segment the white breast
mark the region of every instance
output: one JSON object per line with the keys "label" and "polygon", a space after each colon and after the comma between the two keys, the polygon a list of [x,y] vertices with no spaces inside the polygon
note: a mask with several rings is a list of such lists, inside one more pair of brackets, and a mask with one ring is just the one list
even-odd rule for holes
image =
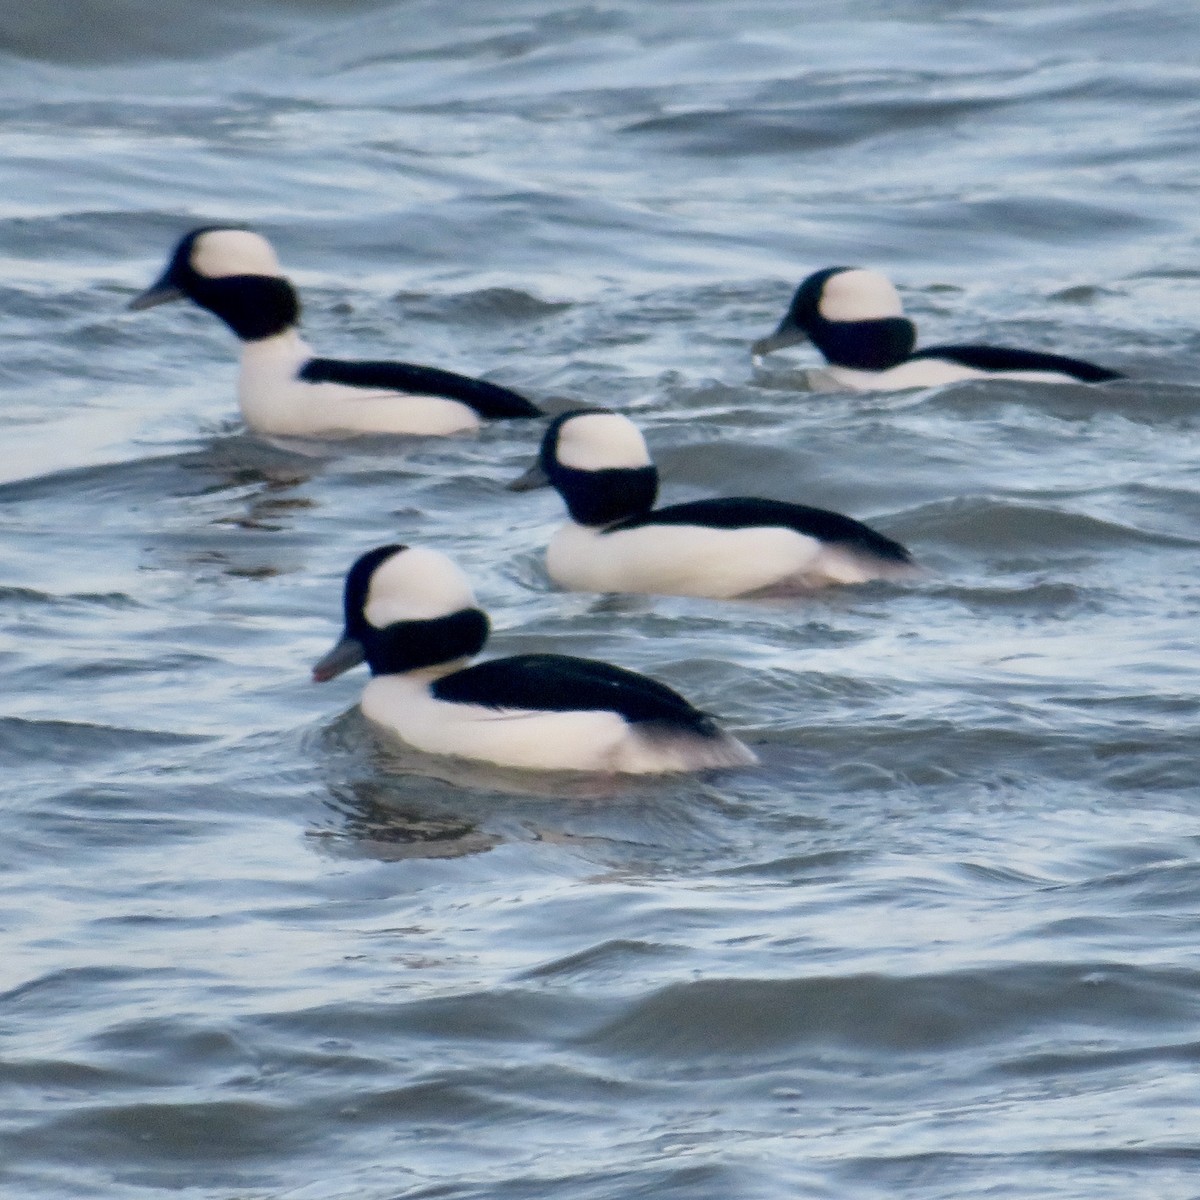
{"label": "white breast", "polygon": [[731,530],[692,526],[648,526],[608,534],[570,523],[554,534],[547,551],[547,571],[556,582],[569,590],[730,598],[771,590],[818,586],[828,583],[856,583],[880,577],[881,571],[845,548],[831,546],[787,528],[759,527]]}
{"label": "white breast", "polygon": [[365,389],[334,383],[308,383],[298,378],[299,369],[313,355],[311,350],[292,330],[271,338],[244,344],[238,386],[239,405],[247,425],[259,432],[288,436],[379,433],[384,434],[444,435],[473,430],[480,424],[477,414],[467,405],[445,398]]}
{"label": "white breast", "polygon": [[408,744],[427,753],[485,761],[508,767],[539,770],[577,770],[600,773],[664,773],[753,763],[756,756],[742,744],[729,736],[707,739],[688,736],[650,738],[615,713],[602,711],[546,712],[495,709],[439,701],[430,694],[426,680],[409,676],[383,676],[372,679],[362,695],[361,706],[366,717],[392,731]]}

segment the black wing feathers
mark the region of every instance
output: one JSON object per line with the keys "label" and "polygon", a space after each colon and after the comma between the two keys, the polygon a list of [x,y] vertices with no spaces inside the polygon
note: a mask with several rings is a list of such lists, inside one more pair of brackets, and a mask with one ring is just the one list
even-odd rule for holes
{"label": "black wing feathers", "polygon": [[430,688],[436,699],[500,709],[520,709],[540,711],[614,711],[632,724],[656,724],[681,729],[706,738],[720,733],[710,717],[691,706],[682,696],[654,679],[600,661],[553,654],[530,654],[486,661],[438,679]]}
{"label": "black wing feathers", "polygon": [[827,510],[776,500],[738,497],[709,499],[667,506],[612,525],[605,532],[610,533],[651,525],[692,525],[721,529],[768,527],[784,527],[825,542],[850,545],[895,562],[911,563],[911,555],[903,546],[853,518]]}
{"label": "black wing feathers", "polygon": [[342,360],[312,357],[300,370],[299,377],[309,382],[331,382],[357,387],[413,394],[434,395],[463,402],[485,419],[538,417],[542,415],[539,409],[518,393],[496,384],[432,367],[398,362]]}
{"label": "black wing feathers", "polygon": [[1122,374],[1085,361],[1055,354],[1036,351],[979,345],[962,344],[929,347],[911,354],[910,359],[940,359],[952,361],[967,367],[985,371],[1050,371],[1069,375],[1083,382],[1094,383],[1123,378]]}

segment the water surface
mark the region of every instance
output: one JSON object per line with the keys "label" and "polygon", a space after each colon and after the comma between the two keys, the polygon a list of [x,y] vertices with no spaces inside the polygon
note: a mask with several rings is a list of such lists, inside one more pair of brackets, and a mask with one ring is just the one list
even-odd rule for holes
{"label": "water surface", "polygon": [[[1192,5],[909,3],[510,3],[129,3],[81,25],[75,6],[55,2],[0,16],[0,505],[3,805],[1,809],[0,1176],[12,1196],[325,1200],[883,1197],[1195,1198],[1197,1190],[1196,728],[1197,478],[1197,15]],[[910,545],[931,573],[911,588],[877,585],[785,605],[563,596],[544,577],[539,551],[562,517],[556,496],[503,491],[533,453],[538,431],[517,422],[444,443],[271,444],[240,429],[233,402],[235,347],[211,316],[184,307],[124,313],[185,229],[227,220],[267,233],[303,291],[307,336],[327,354],[404,357],[486,375],[549,402],[572,398],[627,410],[645,429],[670,499],[752,492],[846,510]],[[360,550],[397,538],[446,549],[469,571],[495,623],[493,650],[592,654],[653,673],[720,715],[758,748],[761,769],[666,781],[540,780],[426,758],[376,740],[354,710],[362,676],[313,688],[307,669],[337,633],[341,575]],[[800,276],[831,263],[871,264],[894,277],[926,341],[987,340],[1089,356],[1131,376],[1106,388],[971,383],[924,393],[850,396],[805,392],[804,353],[752,367],[747,344],[772,327]]]}

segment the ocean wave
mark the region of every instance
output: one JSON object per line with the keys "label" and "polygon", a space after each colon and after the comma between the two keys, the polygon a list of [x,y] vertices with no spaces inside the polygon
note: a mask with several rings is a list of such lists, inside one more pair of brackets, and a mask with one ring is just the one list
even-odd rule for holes
{"label": "ocean wave", "polygon": [[[9,8],[0,19],[0,51],[33,61],[88,66],[167,60],[187,60],[213,57],[280,37],[324,16],[326,20],[362,10],[363,4],[348,5],[344,0],[272,0],[249,7],[230,0],[207,0],[201,7],[179,0],[127,0],[102,20],[89,23],[86,37],[80,37],[80,11],[70,0],[47,0],[32,8]],[[387,0],[367,0],[371,7],[383,6]]]}
{"label": "ocean wave", "polygon": [[870,976],[793,979],[706,979],[664,987],[582,1041],[592,1053],[664,1060],[778,1061],[780,1055],[827,1045],[913,1054],[1009,1038],[1019,1029],[1047,1031],[1061,1026],[1135,1034],[1150,1024],[1160,1029],[1189,1027],[1195,1013],[1200,975],[1184,969],[1138,969],[1119,964],[1034,965],[1021,963],[942,975],[900,978]]}
{"label": "ocean wave", "polygon": [[0,717],[0,753],[28,762],[71,764],[94,763],[118,756],[135,755],[163,747],[192,745],[208,740],[202,736],[143,728],[134,728],[75,721],[9,717]]}
{"label": "ocean wave", "polygon": [[1190,548],[1200,544],[1198,539],[1140,529],[1127,523],[1069,510],[998,497],[971,496],[922,507],[906,513],[895,524],[902,539],[918,544],[930,542],[985,553],[1024,553],[1041,558],[1054,551],[1076,555],[1103,550],[1160,547]]}

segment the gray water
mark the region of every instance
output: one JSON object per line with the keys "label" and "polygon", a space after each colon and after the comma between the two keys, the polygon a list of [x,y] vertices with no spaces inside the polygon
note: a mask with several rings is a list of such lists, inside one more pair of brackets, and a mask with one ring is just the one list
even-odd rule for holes
{"label": "gray water", "polygon": [[[500,3],[130,0],[105,6],[54,0],[0,12],[0,505],[3,806],[0,810],[0,1191],[7,1198],[196,1196],[224,1200],[544,1200],[1200,1196],[1197,701],[1200,215],[1200,13],[1187,0],[1040,2]],[[557,496],[503,491],[537,444],[531,425],[494,425],[473,439],[299,445],[261,441],[237,425],[231,337],[199,310],[122,311],[192,224],[246,222],[268,234],[303,290],[308,336],[324,353],[419,360],[633,413],[663,468],[667,499],[750,492],[846,510],[909,544],[931,573],[914,587],[874,585],[788,604],[596,599],[552,590],[539,551],[562,517]],[[378,741],[354,710],[362,673],[315,688],[307,669],[337,633],[342,572],[362,549],[397,538],[445,549],[468,570],[495,622],[494,652],[550,649],[604,657],[669,681],[755,744],[762,767],[699,778],[622,782],[529,777],[426,759]],[[1089,356],[1132,377],[1104,388],[988,383],[874,397],[804,392],[806,357],[748,360],[802,274],[842,262],[892,274],[926,341],[987,340]]]}

